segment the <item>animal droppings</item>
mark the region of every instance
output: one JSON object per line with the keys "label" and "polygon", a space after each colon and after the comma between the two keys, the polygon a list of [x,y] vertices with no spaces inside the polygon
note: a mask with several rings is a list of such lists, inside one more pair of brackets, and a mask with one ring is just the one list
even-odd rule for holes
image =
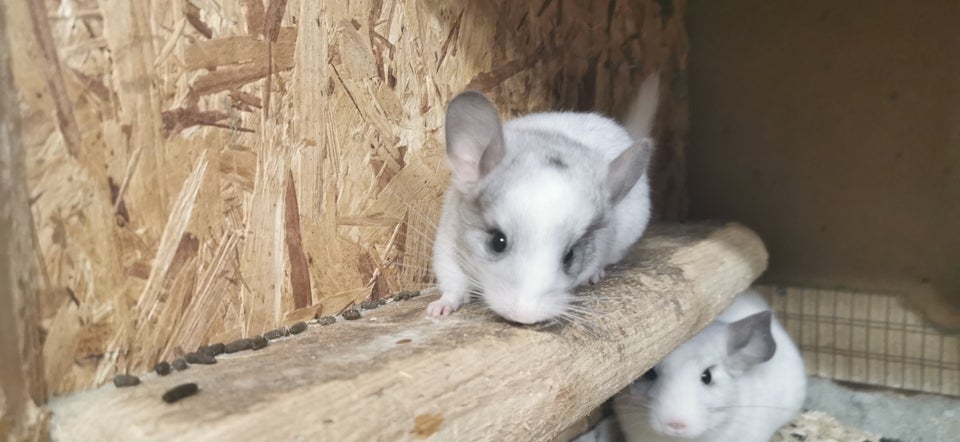
{"label": "animal droppings", "polygon": [[289,332],[292,334],[298,334],[304,332],[307,328],[307,324],[304,322],[299,322],[289,327]]}
{"label": "animal droppings", "polygon": [[258,336],[251,339],[252,343],[250,349],[255,351],[267,347],[268,343],[267,339],[262,336]]}
{"label": "animal droppings", "polygon": [[398,294],[393,298],[398,301],[411,299],[420,295],[420,291],[402,291]]}
{"label": "animal droppings", "polygon": [[342,313],[343,318],[347,320],[356,320],[361,318],[361,315],[359,311],[354,309],[349,309],[351,310],[347,310]]}
{"label": "animal droppings", "polygon": [[378,301],[376,300],[369,300],[361,302],[360,307],[365,310],[369,310],[376,309],[380,305]]}
{"label": "animal droppings", "polygon": [[185,356],[186,361],[191,364],[209,365],[217,362],[215,357],[212,354],[200,351],[202,352],[196,352],[190,353]]}
{"label": "animal droppings", "polygon": [[230,343],[225,345],[225,353],[230,354],[245,350],[251,349],[253,345],[253,341],[250,339],[239,339]]}
{"label": "animal droppings", "polygon": [[333,324],[337,321],[335,317],[333,316],[324,316],[317,319],[317,323],[322,326]]}
{"label": "animal droppings", "polygon": [[195,394],[199,391],[197,384],[193,383],[186,383],[177,386],[169,390],[163,394],[162,399],[167,403],[173,403]]}
{"label": "animal droppings", "polygon": [[172,363],[172,365],[176,370],[181,371],[185,370],[188,368],[188,364],[184,358],[176,358]]}
{"label": "animal droppings", "polygon": [[378,304],[381,306],[386,304],[387,302],[388,301],[384,298],[380,298],[378,301]]}
{"label": "animal droppings", "polygon": [[155,366],[155,371],[159,376],[164,376],[168,375],[171,371],[171,366],[168,362],[162,361]]}
{"label": "animal droppings", "polygon": [[140,379],[136,376],[131,375],[127,374],[118,374],[114,379],[114,383],[116,387],[125,387],[134,386],[140,384]]}
{"label": "animal droppings", "polygon": [[223,354],[225,351],[225,343],[217,343],[215,344],[209,345],[201,348],[199,351],[204,353],[209,354],[214,357]]}
{"label": "animal droppings", "polygon": [[271,330],[263,334],[263,337],[269,340],[273,340],[278,339],[286,335],[286,328],[280,328],[278,329]]}

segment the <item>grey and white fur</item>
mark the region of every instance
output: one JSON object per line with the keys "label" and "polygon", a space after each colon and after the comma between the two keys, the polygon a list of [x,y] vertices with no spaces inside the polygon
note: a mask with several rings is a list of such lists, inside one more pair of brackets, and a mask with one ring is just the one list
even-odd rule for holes
{"label": "grey and white fur", "polygon": [[803,362],[798,349],[773,315],[764,299],[754,292],[748,291],[741,295],[712,323],[690,340],[676,349],[643,376],[615,397],[614,408],[627,442],[692,440],[708,442],[756,442],[769,441],[777,430],[798,414],[806,396],[806,376]]}
{"label": "grey and white fur", "polygon": [[571,304],[571,290],[586,281],[597,282],[604,276],[604,267],[622,259],[629,247],[639,239],[649,222],[650,202],[646,171],[653,149],[650,131],[659,96],[659,74],[644,80],[627,121],[632,122],[629,131],[611,119],[592,113],[556,112],[531,114],[502,123],[493,105],[480,92],[470,91],[459,94],[449,104],[446,116],[446,155],[452,174],[450,187],[446,193],[434,245],[433,266],[442,296],[427,307],[427,314],[436,317],[454,312],[474,294],[480,295],[493,311],[512,322],[530,324],[566,315]]}

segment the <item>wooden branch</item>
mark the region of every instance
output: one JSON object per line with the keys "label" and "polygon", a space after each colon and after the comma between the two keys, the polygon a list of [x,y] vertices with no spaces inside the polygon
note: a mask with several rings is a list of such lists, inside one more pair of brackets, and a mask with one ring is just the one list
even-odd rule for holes
{"label": "wooden branch", "polygon": [[[324,440],[542,440],[556,435],[634,379],[673,348],[704,326],[766,268],[767,252],[755,233],[737,224],[654,225],[622,265],[616,266],[602,283],[578,293],[600,314],[581,325],[520,327],[498,320],[481,305],[471,304],[452,316],[436,320],[424,318],[424,306],[437,295],[425,296],[363,312],[363,319],[326,326],[312,325],[307,332],[273,343],[263,350],[224,355],[215,366],[194,366],[162,378],[147,374],[140,386],[118,389],[111,385],[57,400],[51,406],[54,413],[52,435],[56,440],[221,439]],[[163,403],[160,396],[168,389],[185,382],[197,382],[201,392],[174,404]]]}
{"label": "wooden branch", "polygon": [[[11,69],[11,48],[7,32],[7,5],[0,2],[0,434],[11,440],[40,440],[46,437],[45,412],[39,407],[46,399],[39,332],[40,314],[37,297],[39,275],[34,244],[34,233],[26,184],[27,177],[25,155],[20,136],[20,114],[17,91],[14,87]],[[62,127],[66,139],[70,135],[66,127]]]}

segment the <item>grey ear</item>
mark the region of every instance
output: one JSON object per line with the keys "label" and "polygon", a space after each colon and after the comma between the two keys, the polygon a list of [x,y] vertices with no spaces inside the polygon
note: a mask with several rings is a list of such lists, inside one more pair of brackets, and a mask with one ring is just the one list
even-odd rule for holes
{"label": "grey ear", "polygon": [[610,163],[607,178],[607,184],[611,197],[611,202],[615,204],[625,197],[641,177],[645,173],[651,157],[653,148],[650,138],[644,138],[629,147]]}
{"label": "grey ear", "polygon": [[448,163],[451,168],[453,185],[462,191],[466,191],[493,170],[503,159],[505,152],[501,122],[496,110],[482,93],[475,91],[466,91],[456,96],[448,106],[446,114],[446,151]]}
{"label": "grey ear", "polygon": [[728,338],[727,347],[728,361],[733,369],[745,370],[755,365],[768,361],[775,354],[776,344],[771,333],[772,311],[765,310],[739,320],[728,325]]}

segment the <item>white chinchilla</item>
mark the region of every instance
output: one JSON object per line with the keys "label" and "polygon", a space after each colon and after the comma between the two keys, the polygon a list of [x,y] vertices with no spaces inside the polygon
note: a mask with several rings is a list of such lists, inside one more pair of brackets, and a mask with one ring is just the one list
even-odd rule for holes
{"label": "white chinchilla", "polygon": [[427,306],[428,316],[442,316],[454,312],[473,294],[479,294],[494,312],[513,322],[530,324],[565,315],[571,303],[570,290],[586,281],[597,282],[603,276],[605,266],[621,260],[630,246],[641,236],[649,221],[650,201],[646,171],[653,148],[649,135],[658,100],[659,74],[645,80],[632,110],[630,133],[644,135],[632,137],[625,128],[610,119],[593,113],[558,112],[531,114],[502,123],[495,109],[480,92],[462,92],[449,103],[446,116],[446,156],[452,171],[452,184],[446,193],[434,246],[433,266],[443,297]]}
{"label": "white chinchilla", "polygon": [[806,394],[806,377],[804,365],[798,349],[772,314],[765,300],[755,292],[746,291],[712,323],[689,341],[680,346],[614,399],[614,408],[628,442],[690,440],[716,442],[756,442],[769,441],[778,429],[795,417],[801,408]]}

